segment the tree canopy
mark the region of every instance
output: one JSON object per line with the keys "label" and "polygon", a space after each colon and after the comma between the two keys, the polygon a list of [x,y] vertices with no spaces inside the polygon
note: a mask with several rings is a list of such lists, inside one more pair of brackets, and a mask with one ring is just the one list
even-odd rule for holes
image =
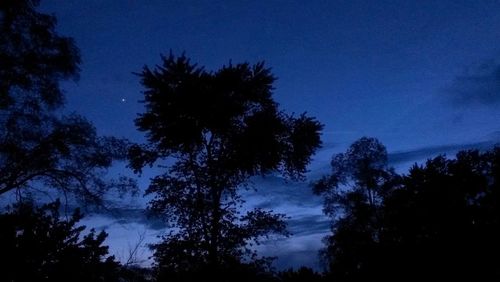
{"label": "tree canopy", "polygon": [[248,246],[269,233],[285,233],[284,216],[260,209],[243,212],[238,208],[243,202],[238,192],[252,176],[278,172],[297,180],[302,177],[311,156],[320,145],[319,132],[322,126],[315,119],[303,114],[296,116],[279,111],[277,103],[272,99],[272,85],[275,79],[263,63],[252,65],[246,63],[224,66],[215,72],[209,72],[193,63],[184,55],[177,57],[171,54],[162,58],[162,64],[152,69],[146,66],[139,75],[144,89],[144,103],[147,110],[136,119],[138,129],[145,132],[149,143],[132,147],[130,151],[131,165],[138,173],[145,166],[159,162],[164,169],[164,173],[153,178],[147,192],[156,196],[150,203],[150,208],[163,214],[168,222],[177,229],[163,238],[163,242],[155,247],[155,256],[159,267],[187,270],[196,266],[210,265],[216,267],[242,261],[245,257],[255,261],[256,255]]}
{"label": "tree canopy", "polygon": [[[320,180],[315,188],[325,196],[326,206],[325,212],[333,218],[332,234],[325,238],[326,249],[321,253],[329,269],[328,277],[336,281],[448,281],[461,279],[476,280],[494,280],[499,278],[497,253],[500,249],[499,232],[499,208],[500,151],[498,147],[486,152],[475,151],[461,151],[452,160],[441,155],[429,160],[423,165],[414,165],[406,175],[396,176],[386,165],[387,156],[382,146],[371,146],[375,139],[361,139],[353,144],[368,144],[364,148],[375,148],[383,154],[360,154],[367,156],[379,156],[375,158],[346,157],[345,153],[333,158],[334,174]],[[383,175],[393,175],[374,187],[385,187],[374,189],[377,201],[370,202],[366,189],[366,181],[359,181],[362,174],[348,174],[355,177],[354,186],[342,193],[332,193],[331,189],[339,189],[337,185],[329,186],[325,184],[340,184],[345,177],[333,177],[342,174],[339,170],[345,160],[349,162],[349,172],[360,164],[373,164],[365,167],[371,167],[366,179]],[[355,149],[360,146],[350,146],[347,156]],[[369,163],[359,162],[360,159],[370,159]]]}
{"label": "tree canopy", "polygon": [[76,225],[82,217],[78,209],[66,220],[62,220],[58,210],[61,204],[57,201],[37,208],[31,203],[22,203],[14,205],[10,212],[0,215],[0,244],[2,251],[0,262],[2,270],[2,279],[8,281],[118,281],[119,265],[112,256],[107,256],[108,247],[102,245],[107,235],[104,231],[97,233],[92,229],[87,235],[82,234],[85,227]]}
{"label": "tree canopy", "polygon": [[325,214],[332,216],[340,210],[349,212],[350,200],[358,200],[373,207],[380,203],[381,197],[386,191],[387,185],[395,175],[394,171],[388,164],[388,157],[386,148],[380,141],[374,138],[363,137],[351,144],[345,153],[340,153],[333,156],[331,162],[331,174],[324,176],[313,184],[313,190],[316,194],[325,196],[324,208]]}
{"label": "tree canopy", "polygon": [[64,101],[64,96],[59,86],[60,81],[69,78],[77,78],[79,70],[80,58],[79,51],[71,38],[59,35],[55,30],[57,21],[54,16],[41,13],[35,9],[39,4],[40,0],[5,0],[0,3],[0,51],[0,109],[21,103],[28,103],[34,107],[60,107]]}
{"label": "tree canopy", "polygon": [[381,142],[374,138],[363,137],[351,144],[347,151],[333,156],[331,162],[332,172],[314,183],[313,189],[315,193],[324,196],[324,213],[332,218],[332,234],[324,238],[326,245],[325,249],[321,251],[321,257],[327,264],[331,271],[340,277],[344,274],[347,279],[353,279],[357,281],[354,275],[358,273],[357,269],[363,264],[367,256],[365,252],[375,243],[379,235],[380,227],[380,205],[395,176],[393,169],[388,164],[387,150]]}
{"label": "tree canopy", "polygon": [[379,258],[375,268],[380,276],[395,280],[407,273],[411,274],[413,281],[432,280],[432,279],[444,281],[464,279],[469,280],[498,280],[500,276],[498,268],[500,261],[497,255],[500,250],[500,210],[499,184],[500,178],[500,148],[496,147],[488,151],[460,151],[453,159],[440,156],[430,159],[423,165],[414,165],[403,178],[401,187],[386,197],[383,208],[384,220],[377,253]]}
{"label": "tree canopy", "polygon": [[76,114],[62,115],[56,111],[64,102],[64,96],[60,86],[60,81],[78,77],[80,61],[79,51],[71,38],[59,35],[56,31],[56,17],[35,11],[40,1],[32,0],[8,0],[0,2],[0,79],[0,155],[0,195],[15,191],[19,199],[30,188],[45,191],[56,187],[66,195],[74,195],[88,203],[102,202],[103,193],[113,187],[123,192],[135,190],[135,184],[132,179],[124,177],[118,180],[105,181],[104,174],[113,161],[125,158],[128,146],[126,141],[110,137],[100,137],[90,122]]}
{"label": "tree canopy", "polygon": [[[40,192],[52,199],[61,196],[65,199],[65,212],[70,204],[103,204],[104,193],[115,187],[120,192],[136,191],[135,181],[126,177],[114,180],[107,179],[105,173],[115,160],[125,159],[129,142],[118,138],[98,136],[92,124],[80,115],[74,114],[62,115],[59,111],[64,103],[64,93],[60,86],[61,81],[78,78],[80,60],[79,51],[71,38],[59,35],[56,31],[56,17],[37,12],[39,0],[0,0],[0,193],[2,204],[11,203],[9,211],[0,213],[0,247],[2,251],[0,262],[2,281],[117,281],[135,276],[134,272],[123,269],[113,256],[108,256],[108,247],[102,244],[108,235],[103,231],[98,233],[93,230],[84,235],[85,226],[77,226],[82,216],[78,209],[71,215],[65,214],[65,220],[59,212],[61,208],[59,200],[46,204],[37,203],[38,198],[30,196],[34,192]],[[80,202],[70,201],[68,197],[76,197]]]}

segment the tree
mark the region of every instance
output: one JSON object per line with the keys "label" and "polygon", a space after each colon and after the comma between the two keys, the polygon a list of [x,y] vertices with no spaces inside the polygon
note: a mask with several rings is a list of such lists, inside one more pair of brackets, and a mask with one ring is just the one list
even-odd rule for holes
{"label": "tree", "polygon": [[271,97],[274,78],[262,62],[252,66],[247,63],[225,66],[214,72],[208,72],[194,64],[185,56],[176,57],[171,54],[162,58],[162,65],[152,69],[145,67],[139,75],[144,89],[146,112],[139,115],[136,124],[139,130],[146,132],[148,144],[133,146],[130,151],[131,165],[138,173],[143,167],[159,162],[164,173],[153,178],[147,192],[156,196],[150,203],[150,209],[163,214],[174,230],[164,237],[164,241],[154,247],[156,260],[159,267],[176,271],[194,271],[198,267],[218,268],[239,263],[246,257],[255,262],[256,254],[248,247],[271,233],[285,233],[284,216],[257,208],[244,213],[239,208],[243,201],[239,194],[239,189],[245,187],[250,177],[275,172],[282,173],[292,179],[301,179],[311,156],[320,145],[319,132],[322,126],[316,120],[303,114],[296,117],[279,111],[277,103]]}
{"label": "tree", "polygon": [[429,160],[423,165],[414,165],[406,175],[394,178],[397,182],[389,181],[372,209],[367,197],[353,196],[351,203],[358,203],[347,210],[334,225],[333,234],[326,239],[327,247],[324,253],[330,268],[329,278],[337,281],[453,281],[462,279],[487,281],[500,279],[500,273],[497,266],[500,262],[497,255],[500,250],[500,195],[499,191],[500,169],[500,148],[495,148],[484,153],[476,150],[459,152],[454,159],[439,156]]}
{"label": "tree", "polygon": [[77,209],[67,220],[61,220],[59,213],[60,203],[57,201],[38,208],[31,203],[16,204],[11,211],[0,215],[0,246],[2,250],[2,255],[0,259],[0,266],[2,270],[2,280],[7,281],[119,281],[120,266],[111,255],[107,257],[108,247],[102,245],[107,235],[104,231],[97,233],[92,229],[87,235],[82,236],[85,226],[76,226],[82,216]]}
{"label": "tree", "polygon": [[381,142],[374,138],[363,137],[352,144],[345,153],[341,153],[334,156],[331,162],[332,170],[331,174],[326,176],[314,183],[313,189],[315,193],[324,196],[324,213],[333,218],[332,235],[327,236],[324,240],[327,246],[321,253],[322,258],[326,261],[335,278],[341,281],[356,281],[364,279],[362,274],[372,258],[373,249],[379,240],[380,224],[381,217],[380,208],[385,195],[392,189],[396,176],[392,168],[388,166],[387,150]]}
{"label": "tree", "polygon": [[35,9],[39,4],[40,0],[5,0],[0,3],[0,32],[2,36],[0,40],[0,110],[18,103],[21,100],[30,100],[33,106],[59,107],[63,104],[64,98],[59,86],[60,79],[76,78],[79,70],[80,58],[78,49],[71,38],[60,36],[55,32],[56,20],[54,16],[39,13]]}
{"label": "tree", "polygon": [[379,267],[383,269],[384,280],[390,279],[394,281],[404,275],[411,275],[411,281],[435,280],[448,281],[463,279],[468,280],[498,280],[500,276],[498,268],[500,261],[497,255],[500,251],[500,189],[500,147],[482,153],[476,150],[459,152],[454,159],[439,156],[429,160],[423,165],[414,165],[407,175],[403,177],[402,186],[387,196],[383,207],[384,219],[380,245]]}
{"label": "tree", "polygon": [[359,193],[365,203],[372,207],[380,203],[381,197],[384,193],[385,184],[391,179],[394,174],[393,169],[388,166],[388,160],[387,151],[385,147],[381,142],[374,138],[363,137],[353,143],[345,153],[341,153],[332,157],[331,166],[331,174],[323,177],[312,186],[315,193],[325,196],[325,213],[332,216],[337,212],[337,208],[345,208],[349,206],[349,203],[342,200],[348,200],[348,193]]}
{"label": "tree", "polygon": [[7,0],[0,3],[0,77],[0,153],[0,196],[15,191],[19,198],[31,188],[40,189],[45,192],[50,188],[57,188],[65,195],[69,192],[88,202],[102,202],[103,193],[112,187],[123,191],[135,188],[135,182],[128,178],[123,178],[117,181],[105,181],[103,176],[113,160],[122,159],[126,156],[128,142],[116,138],[96,136],[95,128],[87,120],[76,114],[61,116],[57,111],[64,104],[64,96],[59,84],[62,80],[78,77],[80,59],[78,49],[71,38],[60,36],[55,31],[56,21],[55,17],[37,12],[38,0]]}

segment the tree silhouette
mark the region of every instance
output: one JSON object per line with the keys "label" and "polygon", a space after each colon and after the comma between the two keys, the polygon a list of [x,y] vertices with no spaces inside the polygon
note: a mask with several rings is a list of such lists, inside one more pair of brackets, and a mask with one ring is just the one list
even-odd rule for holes
{"label": "tree silhouette", "polygon": [[40,1],[36,0],[5,0],[0,3],[0,50],[0,110],[21,102],[18,100],[29,100],[24,103],[29,102],[38,107],[57,107],[63,105],[64,97],[59,85],[60,80],[77,77],[80,60],[78,49],[71,38],[60,36],[55,32],[56,18],[50,15],[40,13],[35,10]]}
{"label": "tree silhouette", "polygon": [[214,72],[208,72],[192,63],[185,56],[175,57],[171,54],[163,59],[162,65],[152,69],[145,67],[140,75],[144,90],[146,111],[135,121],[138,129],[146,132],[149,144],[131,147],[131,166],[138,172],[145,166],[159,162],[165,173],[153,178],[147,192],[156,196],[150,203],[150,209],[163,214],[166,219],[175,229],[164,237],[164,241],[154,247],[156,260],[160,269],[169,269],[175,271],[195,271],[199,267],[208,267],[215,270],[225,265],[235,265],[247,258],[256,263],[256,254],[249,247],[271,233],[283,234],[285,230],[284,216],[260,209],[243,212],[239,209],[243,201],[239,194],[239,189],[245,186],[250,177],[275,172],[281,173],[295,180],[302,177],[311,156],[320,144],[319,133],[321,126],[318,122],[304,114],[297,117],[278,111],[277,104],[272,99],[272,84],[275,79],[262,63],[251,66],[247,63],[225,66]]}
{"label": "tree silhouette", "polygon": [[15,191],[20,198],[29,188],[43,189],[56,188],[65,193],[69,192],[88,202],[101,202],[103,193],[112,187],[123,191],[135,188],[135,183],[131,179],[123,178],[117,181],[104,181],[103,175],[114,159],[123,159],[126,155],[128,145],[126,141],[114,138],[97,136],[94,127],[82,117],[75,114],[62,116],[55,111],[63,105],[64,97],[59,86],[60,81],[77,77],[79,69],[80,59],[78,51],[71,38],[60,36],[55,32],[56,18],[36,11],[39,1],[33,0],[7,0],[0,3],[0,77],[0,153],[0,195]]}
{"label": "tree silhouette", "polygon": [[[429,160],[422,166],[413,166],[404,178],[402,187],[395,190],[384,202],[384,230],[381,235],[381,252],[385,254],[380,260],[386,267],[383,272],[386,278],[396,279],[410,274],[412,281],[430,280],[447,281],[462,279],[471,280],[491,281],[500,279],[499,265],[500,261],[497,255],[500,250],[500,199],[499,195],[500,165],[500,147],[486,152],[472,151],[463,151],[458,153],[455,159],[448,159],[442,156]],[[391,265],[392,272],[388,269],[387,265]]]}
{"label": "tree silhouette", "polygon": [[338,208],[344,209],[349,207],[349,194],[354,193],[358,193],[365,203],[372,207],[380,204],[381,196],[385,193],[384,188],[387,181],[391,179],[394,174],[393,169],[388,166],[388,160],[387,151],[385,147],[381,142],[374,138],[363,137],[353,143],[345,153],[341,153],[332,157],[331,166],[331,174],[323,177],[313,185],[313,189],[316,194],[324,195],[325,199],[325,213],[329,215],[334,216]]}
{"label": "tree silhouette", "polygon": [[358,281],[365,279],[362,275],[372,258],[372,250],[379,240],[380,224],[380,208],[385,195],[392,188],[392,184],[396,176],[392,168],[388,167],[388,158],[385,146],[374,138],[363,137],[352,144],[345,153],[341,153],[334,156],[331,162],[332,172],[315,183],[313,189],[315,193],[324,196],[324,212],[333,219],[332,235],[327,236],[324,240],[327,246],[320,254],[327,263],[334,278],[343,281]]}
{"label": "tree silhouette", "polygon": [[[414,165],[407,175],[399,177],[394,175],[390,181],[386,182],[378,194],[374,209],[365,194],[344,193],[339,203],[350,203],[349,208],[343,208],[343,214],[331,213],[340,217],[335,223],[332,235],[325,239],[327,246],[324,254],[329,266],[328,278],[337,281],[454,281],[459,279],[485,281],[494,281],[500,278],[498,253],[500,249],[500,199],[499,195],[500,165],[500,147],[486,152],[472,151],[460,151],[453,160],[440,156],[429,160],[422,166]],[[318,184],[328,183],[328,178],[323,178]]]}
{"label": "tree silhouette", "polygon": [[59,201],[37,208],[29,203],[16,204],[11,211],[0,215],[0,244],[2,251],[0,262],[2,281],[118,281],[120,271],[119,264],[111,257],[106,257],[109,247],[101,246],[107,235],[103,231],[97,234],[93,229],[86,235],[82,236],[85,226],[76,226],[82,216],[77,209],[67,220],[61,220],[58,210],[60,206]]}

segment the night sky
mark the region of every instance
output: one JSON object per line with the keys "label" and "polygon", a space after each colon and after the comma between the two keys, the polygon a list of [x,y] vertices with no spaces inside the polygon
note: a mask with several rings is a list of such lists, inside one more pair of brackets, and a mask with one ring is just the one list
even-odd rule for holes
{"label": "night sky", "polygon": [[[265,254],[287,257],[278,261],[278,267],[284,267],[305,264],[318,267],[316,253],[322,245],[320,239],[329,232],[328,221],[321,214],[321,199],[312,196],[307,183],[327,172],[331,154],[343,151],[351,142],[363,136],[376,137],[387,146],[394,166],[403,172],[414,162],[442,153],[450,154],[463,148],[488,146],[500,140],[500,1],[208,1],[120,0],[42,0],[42,11],[54,14],[58,19],[58,32],[73,37],[81,51],[83,62],[79,81],[64,84],[67,96],[66,112],[78,112],[93,122],[101,134],[126,137],[135,142],[144,141],[142,134],[136,130],[132,120],[143,110],[139,80],[132,72],[139,72],[144,65],[153,66],[160,62],[160,54],[183,53],[210,71],[229,63],[264,61],[278,79],[275,85],[275,99],[284,111],[300,113],[305,111],[320,120],[325,126],[322,137],[324,146],[314,158],[307,181],[303,183],[286,183],[278,177],[257,178],[253,183],[261,192],[249,196],[250,204],[273,208],[290,216],[290,229],[295,235],[286,240],[272,241],[262,247]],[[88,225],[106,228],[110,234],[108,242],[119,258],[126,253],[125,249],[137,239],[138,233],[145,232],[147,242],[154,242],[162,227],[136,216],[147,201],[139,198],[123,216],[126,220],[95,215],[85,220]],[[143,189],[147,184],[147,176],[140,180]],[[149,255],[144,247],[143,256]]]}

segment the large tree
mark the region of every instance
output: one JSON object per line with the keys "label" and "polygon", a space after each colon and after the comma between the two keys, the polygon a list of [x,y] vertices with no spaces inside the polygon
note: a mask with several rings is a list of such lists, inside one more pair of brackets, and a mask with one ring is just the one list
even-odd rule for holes
{"label": "large tree", "polygon": [[275,79],[263,63],[252,65],[245,63],[225,66],[214,72],[207,71],[190,62],[185,55],[177,57],[171,55],[162,59],[162,64],[152,69],[145,67],[139,75],[144,89],[144,103],[147,110],[136,119],[138,129],[146,132],[148,144],[131,148],[131,166],[139,172],[145,166],[157,163],[165,171],[153,178],[147,192],[155,197],[150,203],[151,209],[162,214],[174,229],[163,238],[163,242],[155,246],[155,256],[159,267],[177,271],[192,270],[202,266],[218,267],[240,262],[245,258],[255,258],[255,253],[248,247],[262,237],[274,232],[281,233],[285,232],[284,216],[260,209],[255,209],[245,212],[239,208],[243,201],[240,197],[239,191],[252,176],[278,172],[295,179],[302,178],[311,156],[320,145],[319,133],[322,126],[314,119],[303,114],[296,116],[286,114],[278,110],[278,105],[272,98],[273,83]]}
{"label": "large tree", "polygon": [[48,188],[56,188],[68,195],[78,195],[80,199],[93,202],[102,202],[102,194],[112,186],[124,190],[135,187],[133,181],[124,178],[120,181],[104,181],[103,175],[114,159],[119,159],[125,156],[128,145],[122,140],[97,136],[95,129],[89,122],[79,115],[73,114],[62,116],[57,110],[64,105],[64,96],[60,86],[61,81],[78,77],[80,59],[78,49],[71,38],[61,36],[55,31],[56,21],[54,16],[41,13],[36,10],[39,0],[0,0],[0,164],[0,195],[16,192],[19,197],[32,188],[46,192]]}

